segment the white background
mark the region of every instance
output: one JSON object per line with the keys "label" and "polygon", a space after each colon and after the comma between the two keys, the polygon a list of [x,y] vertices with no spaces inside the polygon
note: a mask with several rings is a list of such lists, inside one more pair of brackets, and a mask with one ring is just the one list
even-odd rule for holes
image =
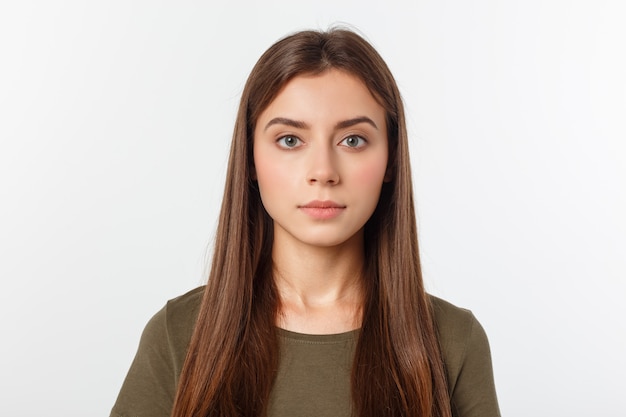
{"label": "white background", "polygon": [[202,283],[221,198],[229,142],[240,92],[252,65],[266,48],[288,32],[346,21],[363,32],[388,62],[404,95],[409,123],[425,280],[430,291],[474,312],[490,336],[497,387],[503,415],[512,417],[623,415],[626,333],[626,24],[626,7],[621,0],[425,0],[413,2],[315,1],[212,4],[205,2],[127,1],[5,1],[0,7],[0,412],[1,416],[106,416],[110,410],[136,349],[143,325],[167,300]]}

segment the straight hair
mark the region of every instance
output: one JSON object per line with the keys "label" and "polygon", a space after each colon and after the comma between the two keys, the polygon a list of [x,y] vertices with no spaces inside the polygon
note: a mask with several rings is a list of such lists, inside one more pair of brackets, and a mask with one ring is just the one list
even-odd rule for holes
{"label": "straight hair", "polygon": [[178,384],[172,417],[205,417],[266,416],[270,394],[276,377],[280,353],[276,321],[280,308],[280,301],[272,274],[273,222],[263,207],[257,185],[253,178],[253,132],[259,116],[289,81],[298,76],[322,74],[331,68],[359,77],[386,112],[390,181],[384,183],[376,209],[364,227],[364,299],[362,323],[352,365],[351,386],[353,415],[363,417],[405,416],[436,417],[451,417],[450,402],[444,366],[429,298],[425,291],[421,274],[406,126],[402,100],[393,76],[382,58],[370,44],[354,32],[343,29],[333,29],[326,32],[302,31],[283,38],[269,48],[254,66],[243,90],[233,134],[224,194],[209,277]]}

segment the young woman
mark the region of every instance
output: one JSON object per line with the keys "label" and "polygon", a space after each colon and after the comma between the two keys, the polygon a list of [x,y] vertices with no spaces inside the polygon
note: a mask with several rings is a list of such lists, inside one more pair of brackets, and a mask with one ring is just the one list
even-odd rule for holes
{"label": "young woman", "polygon": [[111,414],[120,417],[291,416],[355,416],[490,417],[499,415],[487,337],[471,313],[425,293],[420,268],[406,128],[401,97],[391,73],[374,48],[353,32],[342,30],[323,32],[304,31],[284,38],[268,49],[253,68],[243,92],[234,132],[212,266],[207,285],[171,301],[147,324],[136,356]]}

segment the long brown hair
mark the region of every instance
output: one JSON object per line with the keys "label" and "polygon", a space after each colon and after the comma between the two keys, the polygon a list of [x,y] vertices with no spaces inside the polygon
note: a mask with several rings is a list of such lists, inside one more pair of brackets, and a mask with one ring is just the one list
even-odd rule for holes
{"label": "long brown hair", "polygon": [[424,290],[420,267],[406,127],[402,102],[395,80],[384,61],[371,45],[358,35],[348,30],[334,29],[327,32],[307,31],[295,33],[277,42],[263,54],[251,72],[243,91],[233,136],[227,175],[211,270],[193,335],[179,381],[172,417],[239,416],[265,416],[279,361],[279,348],[276,325],[279,301],[272,275],[272,221],[262,206],[258,189],[252,177],[252,148],[254,127],[259,116],[288,81],[301,74],[319,74],[331,68],[342,70],[359,77],[386,111],[388,133],[390,182],[384,184],[377,208],[365,226],[365,297],[363,319],[354,359],[351,379],[353,412],[357,416],[406,416],[451,417],[445,373],[429,299]]}

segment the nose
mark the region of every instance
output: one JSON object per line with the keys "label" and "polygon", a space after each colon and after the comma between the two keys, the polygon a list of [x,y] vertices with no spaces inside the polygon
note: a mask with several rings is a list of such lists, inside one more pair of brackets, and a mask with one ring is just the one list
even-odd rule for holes
{"label": "nose", "polygon": [[335,154],[331,151],[332,144],[328,146],[317,146],[316,149],[310,149],[307,173],[307,177],[306,179],[309,184],[335,185],[339,183],[340,178]]}

